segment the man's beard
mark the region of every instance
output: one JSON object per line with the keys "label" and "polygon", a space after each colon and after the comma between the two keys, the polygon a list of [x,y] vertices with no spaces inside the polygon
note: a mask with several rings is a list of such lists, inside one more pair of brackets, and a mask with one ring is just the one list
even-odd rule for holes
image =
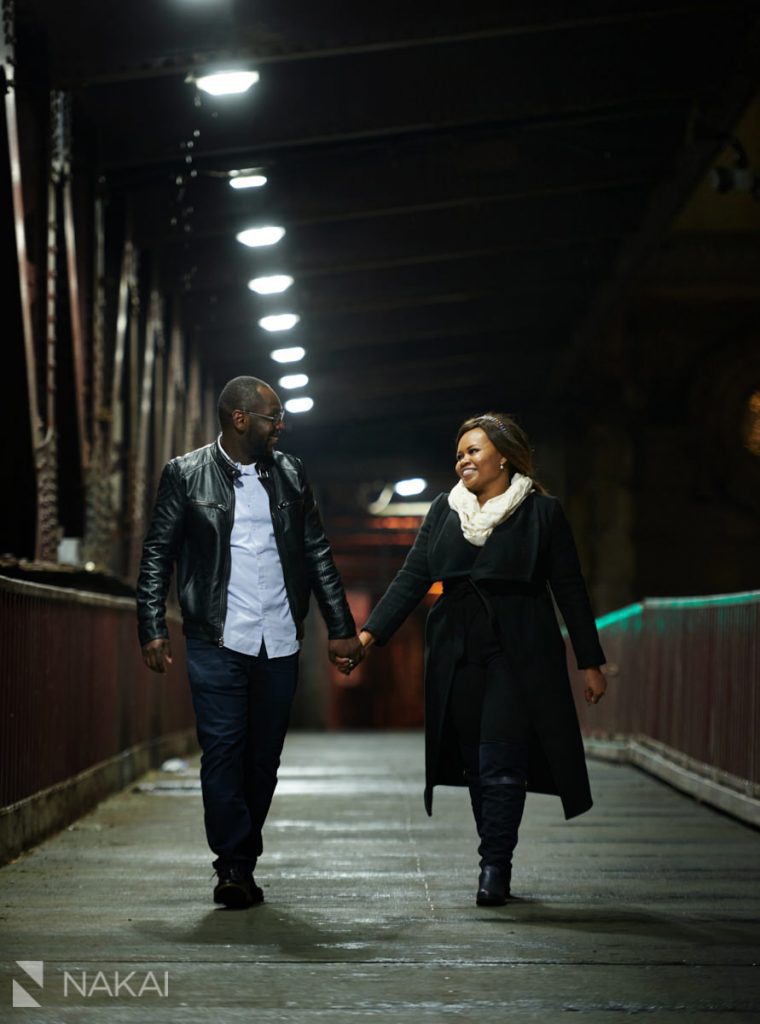
{"label": "man's beard", "polygon": [[270,435],[263,439],[257,439],[252,446],[251,454],[252,454],[254,461],[271,458],[271,451],[270,444],[274,439]]}

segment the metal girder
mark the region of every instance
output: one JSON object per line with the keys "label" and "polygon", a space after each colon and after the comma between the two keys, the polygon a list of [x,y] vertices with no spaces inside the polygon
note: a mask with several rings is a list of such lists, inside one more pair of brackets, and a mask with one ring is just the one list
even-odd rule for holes
{"label": "metal girder", "polygon": [[62,529],[59,521],[58,458],[58,434],[56,421],[58,326],[59,199],[62,198],[75,377],[75,396],[83,469],[88,459],[89,447],[86,432],[84,355],[70,181],[70,133],[66,97],[58,91],[50,94],[50,158],[47,192],[47,227],[44,286],[45,307],[44,408],[39,405],[40,384],[32,300],[29,278],[30,270],[26,240],[25,209],[14,71],[13,3],[3,0],[0,46],[5,86],[5,102],[12,189],[30,425],[37,491],[37,512],[34,551],[35,561],[55,562]]}
{"label": "metal girder", "polygon": [[[407,205],[384,206],[379,204],[352,209],[337,210],[319,215],[280,218],[290,228],[309,228],[324,225],[353,223],[437,213],[445,214],[451,211],[480,211],[485,207],[587,194],[611,193],[653,187],[653,176],[649,174],[560,184],[538,188],[513,190],[497,193],[477,193],[429,202],[418,201]],[[219,219],[205,227],[193,228],[190,240],[232,235],[244,222],[243,214],[225,219]],[[164,235],[146,238],[146,244],[153,246],[167,241],[176,242],[177,234],[168,232]],[[186,235],[183,241],[189,241]]]}
{"label": "metal girder", "polygon": [[[471,134],[505,133],[517,130],[541,130],[559,125],[563,127],[589,125],[640,118],[647,111],[672,113],[688,104],[692,95],[689,90],[683,89],[644,97],[632,102],[605,98],[597,102],[567,107],[550,111],[541,110],[516,112],[500,118],[490,117],[414,122],[336,132],[250,141],[243,145],[230,145],[215,148],[205,147],[193,156],[193,169],[200,170],[207,164],[241,166],[294,156],[305,156],[316,150],[339,154],[346,151],[353,152],[357,146],[368,145],[376,146],[417,145],[443,137],[466,138]],[[185,156],[179,150],[176,154],[152,153],[125,158],[103,160],[102,168],[113,179],[115,174],[130,180],[136,170],[144,173],[149,167],[153,173],[172,171],[185,167]]]}
{"label": "metal girder", "polygon": [[191,450],[203,443],[202,430],[201,364],[199,346],[196,338],[192,344],[190,350],[190,360],[188,386],[184,414],[184,441],[182,450],[187,451]]}
{"label": "metal girder", "polygon": [[[35,561],[56,557],[51,549],[57,542],[57,492],[53,475],[55,461],[51,456],[51,441],[42,419],[39,400],[39,383],[30,280],[30,268],[26,237],[22,166],[19,139],[18,111],[16,101],[14,21],[15,7],[13,0],[2,0],[2,20],[0,24],[0,51],[2,66],[8,148],[9,154],[21,314],[25,359],[31,442],[37,485],[37,514],[34,553]],[[50,398],[48,398],[46,414],[50,413]]]}
{"label": "metal girder", "polygon": [[[273,43],[264,32],[258,33],[252,45],[225,49],[224,53],[199,47],[191,53],[179,54],[172,58],[159,57],[143,59],[134,67],[114,70],[112,66],[78,73],[60,73],[58,84],[65,88],[78,88],[95,85],[126,82],[192,73],[200,67],[223,58],[228,61],[255,61],[257,67],[350,57],[359,57],[380,53],[392,54],[415,49],[428,49],[484,40],[515,38],[603,27],[611,27],[662,21],[666,19],[695,17],[700,8],[710,8],[712,4],[704,3],[683,4],[652,10],[623,11],[606,15],[545,19],[538,21],[498,26],[480,30],[406,36],[310,48],[294,43],[286,50],[280,37]],[[741,3],[725,3],[726,8],[736,7],[743,9],[748,5]]]}
{"label": "metal girder", "polygon": [[751,34],[745,41],[743,56],[731,80],[712,104],[701,111],[695,110],[692,125],[692,138],[681,154],[673,173],[656,189],[645,218],[637,231],[622,248],[608,282],[601,287],[584,322],[557,363],[547,383],[546,400],[552,405],[567,381],[573,367],[598,339],[615,324],[621,302],[634,275],[663,236],[691,192],[708,169],[710,163],[724,146],[726,139],[760,84],[760,22],[757,22]]}
{"label": "metal girder", "polygon": [[108,458],[111,416],[105,401],[106,351],[105,324],[106,302],[104,200],[99,196],[95,198],[94,217],[94,272],[92,336],[92,390],[91,394],[92,440],[91,456],[86,476],[85,500],[86,504],[85,521],[84,558],[101,568],[108,568],[112,551],[112,539],[115,533],[113,509],[111,499]]}
{"label": "metal girder", "polygon": [[48,181],[45,298],[46,303],[45,386],[46,405],[45,414],[45,431],[36,453],[38,477],[38,559],[50,562],[57,560],[57,548],[62,532],[58,519],[57,445],[56,408],[57,386],[56,378],[57,340],[57,292],[58,220],[57,191],[60,178],[58,139],[56,134],[57,102],[59,94],[53,93],[51,97],[51,157]]}
{"label": "metal girder", "polygon": [[132,243],[130,225],[127,217],[120,273],[111,386],[110,409],[110,425],[105,463],[105,470],[109,479],[111,507],[114,511],[114,535],[119,539],[124,525],[121,511],[124,507],[125,495],[125,461],[129,453],[125,449],[127,442],[126,434],[124,390],[125,364],[131,323],[137,321],[139,314],[139,295],[137,289],[137,253]]}
{"label": "metal girder", "polygon": [[[153,441],[152,450],[146,464],[145,488],[152,493],[154,489],[151,484],[157,483],[157,471],[162,464],[161,459],[163,444],[162,429],[164,408],[166,401],[169,355],[169,350],[164,325],[163,307],[164,303],[163,297],[159,294],[157,300],[161,307],[160,323],[155,333],[155,372],[152,398],[149,415],[151,432]],[[152,467],[152,475],[148,475],[148,467]]]}
{"label": "metal girder", "polygon": [[70,97],[62,93],[56,94],[57,120],[54,130],[58,139],[60,165],[59,169],[70,315],[76,408],[82,478],[86,478],[91,456],[91,442],[88,426],[87,412],[86,355],[79,281],[79,271],[72,188],[71,147],[72,142]]}
{"label": "metal girder", "polygon": [[140,393],[141,372],[140,357],[141,346],[140,327],[142,300],[135,266],[135,274],[130,288],[126,359],[128,368],[127,373],[126,401],[128,430],[124,435],[124,448],[121,453],[120,469],[124,476],[126,487],[121,508],[125,543],[124,564],[128,572],[132,570],[135,545],[135,531],[133,527],[133,519],[135,504],[135,493],[140,490],[139,471]]}
{"label": "metal girder", "polygon": [[[577,250],[600,245],[618,244],[621,233],[600,232],[583,235],[526,239],[497,246],[446,251],[437,251],[410,256],[402,255],[379,259],[357,260],[350,263],[329,263],[322,260],[309,265],[298,265],[298,282],[316,280],[325,277],[353,274],[390,272],[413,267],[429,267],[486,260],[497,260],[511,254],[515,255],[552,253],[563,250]],[[191,292],[195,294],[207,291],[223,293],[229,290],[239,295],[254,271],[248,271],[238,279],[229,273],[210,279],[195,275]]]}
{"label": "metal girder", "polygon": [[185,392],[184,365],[184,339],[180,324],[181,309],[179,296],[175,296],[172,305],[172,318],[166,395],[164,405],[162,440],[162,448],[157,468],[163,467],[174,455],[180,454],[177,424],[177,414],[178,406],[182,406]]}
{"label": "metal girder", "polygon": [[[118,167],[108,163],[108,182],[113,189],[130,187],[161,192],[175,187],[178,175],[197,192],[199,186],[220,178],[226,181],[231,166],[270,164],[276,167],[276,176],[288,194],[299,187],[306,163],[311,178],[324,176],[331,182],[337,182],[336,175],[350,176],[346,184],[356,186],[353,168],[360,166],[362,178],[378,174],[386,188],[394,176],[408,174],[418,181],[457,168],[462,153],[482,152],[485,146],[484,163],[491,172],[495,162],[507,172],[512,172],[519,158],[537,165],[571,167],[580,150],[594,149],[592,158],[580,163],[575,178],[598,171],[610,146],[622,141],[627,147],[635,134],[635,153],[626,155],[626,167],[637,173],[636,160],[643,149],[658,156],[662,138],[677,136],[688,113],[690,99],[683,97],[668,101],[638,101],[588,113],[557,114],[522,120],[515,118],[431,125],[425,134],[405,134],[360,144],[351,139],[318,149],[307,146],[269,152],[258,137],[242,148],[218,150],[194,147],[192,168],[197,174],[193,180],[185,166],[178,172],[181,154],[149,167]],[[246,193],[238,194],[233,202],[242,209],[246,208]],[[466,168],[463,180],[470,180],[472,171]],[[409,192],[405,180],[401,192]],[[251,194],[251,206],[259,201]]]}
{"label": "metal girder", "polygon": [[142,348],[142,371],[140,380],[135,380],[135,386],[140,389],[134,410],[134,429],[135,445],[132,455],[130,497],[130,505],[128,517],[129,537],[129,552],[128,563],[130,578],[136,577],[139,565],[145,522],[150,427],[152,410],[155,399],[155,382],[156,354],[159,347],[163,348],[163,316],[162,299],[155,286],[151,292],[145,330],[145,339]]}

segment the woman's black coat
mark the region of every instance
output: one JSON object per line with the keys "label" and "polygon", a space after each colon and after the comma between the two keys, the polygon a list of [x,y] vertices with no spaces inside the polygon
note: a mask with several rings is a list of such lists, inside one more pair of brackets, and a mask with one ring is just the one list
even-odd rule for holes
{"label": "woman's black coat", "polygon": [[[403,566],[363,627],[384,644],[426,594],[432,582],[470,576],[490,607],[512,677],[524,693],[535,733],[531,749],[528,790],[560,795],[566,819],[584,812],[592,806],[582,740],[568,677],[565,648],[549,592],[550,587],[568,630],[579,668],[602,665],[604,659],[570,527],[558,499],[533,492],[509,518],[495,528],[473,562],[472,546],[463,537],[458,514],[448,506],[447,493],[436,497]],[[460,634],[447,623],[446,605],[449,599],[444,592],[429,613],[426,629],[425,699],[426,709],[426,770],[425,807],[432,814],[432,790],[436,784],[465,785],[459,749],[447,715],[454,666],[463,653]]]}

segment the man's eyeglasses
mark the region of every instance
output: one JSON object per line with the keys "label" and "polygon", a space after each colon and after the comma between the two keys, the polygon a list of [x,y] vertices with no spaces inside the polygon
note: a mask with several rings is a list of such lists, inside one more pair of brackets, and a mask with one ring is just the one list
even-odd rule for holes
{"label": "man's eyeglasses", "polygon": [[284,423],[285,415],[285,409],[280,408],[272,415],[264,414],[251,410],[240,410],[248,414],[263,418],[273,423]]}

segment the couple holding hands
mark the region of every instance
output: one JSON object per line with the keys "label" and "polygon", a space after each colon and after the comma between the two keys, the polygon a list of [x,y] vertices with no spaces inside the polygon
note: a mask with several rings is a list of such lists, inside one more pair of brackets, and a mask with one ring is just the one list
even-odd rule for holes
{"label": "couple holding hands", "polygon": [[220,435],[214,443],[171,461],[164,470],[144,548],[137,594],[140,639],[146,666],[163,673],[171,659],[165,616],[166,595],[174,565],[187,645],[187,663],[201,749],[201,776],[206,832],[218,877],[213,899],[230,907],[247,907],[264,899],[252,873],[262,850],[261,830],[272,799],[297,676],[298,648],[311,591],[328,626],[330,658],[343,673],[350,673],[373,644],[385,644],[437,580],[444,591],[429,613],[426,634],[425,703],[425,808],[430,815],[435,784],[467,786],[479,840],[480,871],[475,898],[480,906],[499,906],[509,899],[512,857],[528,790],[559,795],[566,819],[584,813],[592,804],[581,736],[552,595],[564,619],[584,682],[585,701],[595,705],[604,694],[603,655],[571,531],[560,504],[535,478],[531,448],[524,432],[508,414],[487,413],[465,420],[455,436],[455,486],[434,500],[403,565],[356,638],[354,624],[301,460],[275,449],[285,416],[274,389],[255,377],[235,377],[219,396]]}

